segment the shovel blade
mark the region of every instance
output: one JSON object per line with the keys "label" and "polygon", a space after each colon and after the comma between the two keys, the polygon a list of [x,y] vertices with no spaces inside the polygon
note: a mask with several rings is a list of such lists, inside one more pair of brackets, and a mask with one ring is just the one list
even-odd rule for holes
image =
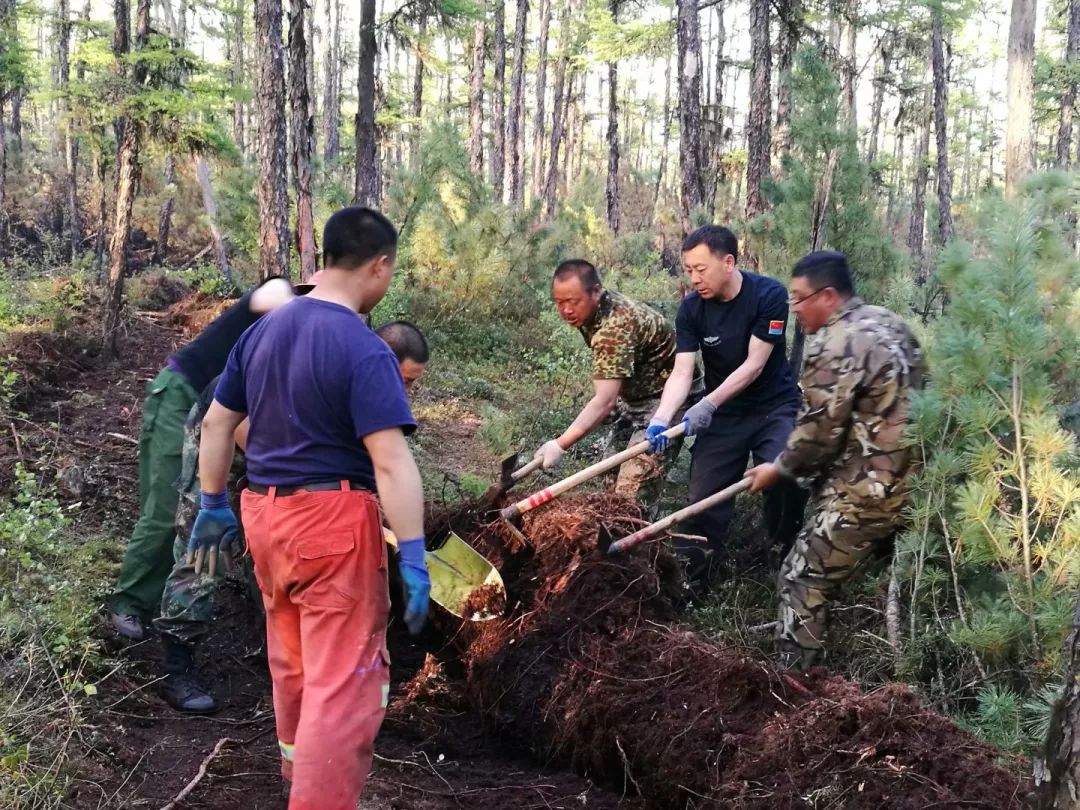
{"label": "shovel blade", "polygon": [[428,566],[431,579],[431,598],[454,616],[477,621],[487,621],[498,617],[497,613],[479,614],[475,616],[464,616],[463,612],[472,593],[483,586],[491,585],[505,596],[505,586],[499,573],[490,562],[466,543],[455,533],[451,533],[440,548],[427,552],[428,560],[434,564]]}

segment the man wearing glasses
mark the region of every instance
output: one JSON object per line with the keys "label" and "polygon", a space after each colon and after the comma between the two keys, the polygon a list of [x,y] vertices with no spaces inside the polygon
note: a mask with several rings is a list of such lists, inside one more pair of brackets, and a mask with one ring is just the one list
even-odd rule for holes
{"label": "man wearing glasses", "polygon": [[774,460],[748,471],[754,492],[799,479],[811,482],[812,514],[782,566],[779,579],[780,600],[779,649],[783,665],[805,669],[821,654],[828,600],[872,552],[887,545],[900,528],[909,493],[910,454],[902,439],[909,419],[911,394],[922,384],[923,364],[920,346],[901,318],[884,308],[866,305],[856,295],[845,255],[826,250],[807,255],[795,266],[791,283],[791,306],[809,336],[801,383],[806,402],[783,451]]}
{"label": "man wearing glasses", "polygon": [[[761,275],[737,269],[738,238],[726,227],[706,225],[689,234],[682,244],[682,259],[694,291],[681,303],[676,319],[676,352],[674,366],[647,431],[654,452],[664,451],[667,441],[662,435],[690,391],[699,350],[704,363],[706,396],[685,412],[686,435],[697,437],[693,446],[688,499],[694,503],[740,480],[752,455],[757,464],[772,461],[783,448],[795,420],[801,398],[785,354],[785,335],[788,319],[787,293],[780,281]],[[707,549],[694,542],[679,541],[675,547],[687,558],[689,578],[707,583],[713,562],[720,555],[735,507],[730,501],[709,510],[693,520],[686,528],[707,538]],[[800,524],[805,495],[793,482],[771,490],[766,496],[765,519],[770,539],[786,548],[794,539]]]}

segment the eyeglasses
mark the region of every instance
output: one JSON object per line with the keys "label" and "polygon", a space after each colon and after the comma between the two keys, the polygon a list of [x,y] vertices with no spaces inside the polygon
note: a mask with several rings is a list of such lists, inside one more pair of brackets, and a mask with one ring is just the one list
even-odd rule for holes
{"label": "eyeglasses", "polygon": [[827,286],[821,288],[810,294],[802,298],[797,299],[790,297],[786,300],[789,307],[795,307],[813,298],[828,289],[832,289],[831,287]]}

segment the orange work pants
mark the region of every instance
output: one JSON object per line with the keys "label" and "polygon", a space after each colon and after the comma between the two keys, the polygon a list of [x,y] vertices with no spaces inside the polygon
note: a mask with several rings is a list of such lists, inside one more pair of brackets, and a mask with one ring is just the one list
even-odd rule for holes
{"label": "orange work pants", "polygon": [[348,489],[345,481],[341,490],[304,492],[279,497],[273,487],[264,495],[245,490],[242,496],[242,520],[266,610],[268,659],[272,678],[277,734],[282,754],[282,776],[291,783],[289,810],[354,810],[371,767],[374,740],[385,713],[389,690],[389,658],[385,642],[389,608],[386,546],[383,540],[377,502],[371,492]]}

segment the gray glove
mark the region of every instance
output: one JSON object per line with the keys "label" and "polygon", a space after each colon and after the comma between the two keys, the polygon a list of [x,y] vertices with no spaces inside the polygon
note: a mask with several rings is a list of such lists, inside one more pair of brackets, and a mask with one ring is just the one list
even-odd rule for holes
{"label": "gray glove", "polygon": [[707,398],[702,398],[697,404],[686,410],[684,415],[685,435],[690,436],[696,435],[707,429],[711,423],[714,414],[718,407]]}

